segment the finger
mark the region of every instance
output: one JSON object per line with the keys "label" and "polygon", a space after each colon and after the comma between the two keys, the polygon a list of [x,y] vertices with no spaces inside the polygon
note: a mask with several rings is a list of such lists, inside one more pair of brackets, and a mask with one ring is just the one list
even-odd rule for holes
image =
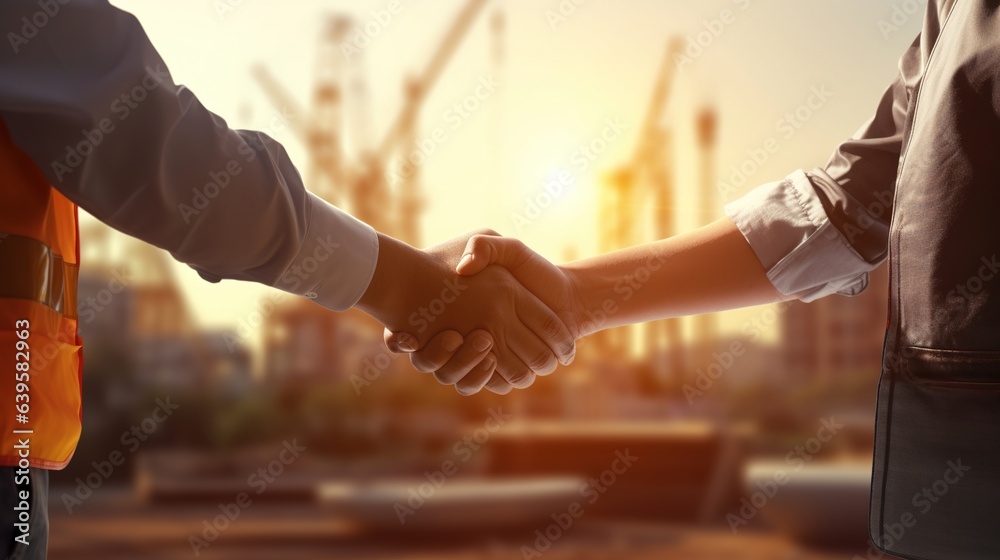
{"label": "finger", "polygon": [[485,387],[490,392],[500,395],[504,395],[508,394],[513,390],[513,386],[509,384],[499,372],[495,371],[494,372],[487,383]]}
{"label": "finger", "polygon": [[407,353],[411,353],[417,351],[420,347],[418,339],[412,334],[404,332],[393,332],[386,329],[384,332],[384,342],[387,348],[390,352],[398,354]]}
{"label": "finger", "polygon": [[498,232],[489,228],[479,228],[469,232],[464,235],[425,247],[424,250],[430,252],[435,252],[444,249],[450,249],[456,241],[465,238],[467,243],[468,238],[480,235],[487,236],[501,236]]}
{"label": "finger", "polygon": [[[515,309],[520,322],[525,326],[541,340],[561,364],[568,365],[574,360],[576,351],[575,338],[556,313],[543,303],[533,294],[525,290],[520,290],[515,301]],[[551,373],[551,370],[544,372],[535,366],[541,366],[543,361],[542,356],[528,354],[521,357],[536,373],[543,374]],[[529,348],[522,348],[522,351],[538,352],[538,348],[533,345]]]}
{"label": "finger", "polygon": [[456,331],[444,331],[433,336],[424,347],[410,354],[410,361],[414,368],[425,373],[435,372],[449,362],[455,353],[463,346],[464,338]]}
{"label": "finger", "polygon": [[486,331],[479,330],[471,332],[465,339],[465,343],[451,356],[449,361],[435,370],[435,378],[441,383],[447,385],[456,384],[482,362],[493,345],[493,337]]}
{"label": "finger", "polygon": [[[528,387],[534,382],[536,374],[506,342],[502,343],[498,342],[501,351],[495,351],[498,359],[497,364],[497,373],[510,385],[514,388],[522,389]],[[509,328],[504,336],[527,337],[538,339],[522,325],[518,324],[515,328]],[[518,340],[517,344],[520,349],[525,346],[524,342]],[[552,356],[553,363],[556,360]],[[539,346],[543,346],[539,341]]]}
{"label": "finger", "polygon": [[477,393],[484,388],[493,376],[496,368],[496,357],[493,353],[488,353],[485,358],[466,375],[456,383],[456,388],[458,392],[464,396],[468,396]]}
{"label": "finger", "polygon": [[491,264],[496,264],[509,269],[515,268],[524,262],[533,253],[518,239],[484,235],[475,235],[469,239],[456,270],[460,275],[469,276],[476,274]]}
{"label": "finger", "polygon": [[481,235],[494,236],[498,235],[495,231],[488,229],[479,229],[462,236],[451,239],[445,241],[426,248],[425,252],[438,256],[450,268],[456,267],[462,254],[462,248],[467,245],[468,239],[476,235]]}
{"label": "finger", "polygon": [[[521,323],[513,323],[507,327],[505,342],[508,349],[532,372],[537,375],[548,375],[557,369],[559,362],[557,357],[549,346],[535,333],[525,325]],[[521,383],[514,383],[515,388],[522,388]]]}

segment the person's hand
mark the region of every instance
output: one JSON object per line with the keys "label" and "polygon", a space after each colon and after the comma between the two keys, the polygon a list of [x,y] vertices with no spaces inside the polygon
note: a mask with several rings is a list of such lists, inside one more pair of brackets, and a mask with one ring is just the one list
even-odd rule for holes
{"label": "person's hand", "polygon": [[[389,237],[380,235],[379,259],[372,281],[356,307],[380,320],[388,330],[409,333],[386,343],[392,351],[424,349],[414,364],[419,369],[432,369],[440,382],[455,385],[462,394],[471,394],[485,387],[499,393],[530,385],[536,375],[551,373],[560,361],[567,364],[575,353],[575,338],[555,313],[514,279],[510,272],[499,266],[485,266],[472,278],[460,277],[455,270],[472,233],[420,251]],[[442,364],[432,362],[435,353],[450,350],[453,358]]]}
{"label": "person's hand", "polygon": [[459,393],[466,396],[474,394],[485,388],[491,392],[502,395],[512,392],[513,387],[496,368],[496,355],[491,351],[482,356],[475,348],[493,348],[493,336],[485,330],[476,330],[464,337],[456,331],[443,331],[433,336],[428,343],[416,350],[418,344],[409,333],[394,333],[385,329],[386,346],[395,353],[409,353],[412,366],[420,372],[433,373],[438,381],[448,385],[452,379],[460,378],[454,384]]}
{"label": "person's hand", "polygon": [[[500,265],[509,270],[517,280],[557,314],[575,339],[595,329],[585,324],[583,304],[579,294],[578,282],[572,271],[552,264],[516,239],[501,237],[491,233],[472,236],[468,241],[456,271],[463,276],[473,276],[494,265]],[[398,341],[410,339],[411,335],[404,332],[393,333],[387,330],[385,334],[387,346],[396,351],[409,351],[412,365],[422,371],[437,371],[441,368],[464,370],[473,369],[480,365],[466,341],[456,332],[443,332],[420,350],[412,351],[413,345],[405,345],[408,349],[400,348]]]}
{"label": "person's hand", "polygon": [[576,339],[590,333],[584,318],[584,308],[577,279],[571,270],[555,265],[528,247],[520,239],[503,237],[496,234],[476,234],[469,239],[456,269],[461,276],[474,276],[493,264],[506,269],[526,288],[557,314]]}

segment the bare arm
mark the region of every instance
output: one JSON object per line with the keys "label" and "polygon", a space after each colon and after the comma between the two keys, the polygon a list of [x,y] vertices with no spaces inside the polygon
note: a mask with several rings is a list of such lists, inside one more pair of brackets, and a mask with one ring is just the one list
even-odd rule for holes
{"label": "bare arm", "polygon": [[[575,312],[583,335],[606,328],[670,317],[705,313],[776,302],[795,298],[780,293],[773,287],[756,255],[734,223],[729,218],[723,218],[698,229],[660,241],[621,250],[557,267],[575,284],[580,306]],[[536,272],[523,271],[523,275],[532,277],[521,279],[529,290],[545,289],[531,281],[548,282],[546,274],[540,269]],[[514,273],[521,278],[521,270]]]}

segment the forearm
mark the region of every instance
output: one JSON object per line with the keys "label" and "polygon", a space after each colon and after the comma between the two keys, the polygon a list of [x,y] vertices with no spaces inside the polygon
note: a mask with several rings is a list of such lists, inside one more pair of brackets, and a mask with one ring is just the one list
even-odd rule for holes
{"label": "forearm", "polygon": [[561,267],[573,277],[578,288],[584,334],[607,328],[665,318],[712,312],[793,299],[778,292],[767,278],[766,273],[752,249],[730,219],[725,218],[690,232],[656,242],[625,249],[568,264]]}
{"label": "forearm", "polygon": [[421,291],[428,292],[429,288],[422,285],[427,278],[441,278],[454,272],[443,267],[436,267],[433,262],[425,258],[421,258],[419,250],[387,235],[378,233],[379,248],[377,262],[373,275],[368,287],[356,305],[358,309],[370,315],[391,330],[405,329],[412,326],[407,324],[407,316],[416,310],[413,303]]}

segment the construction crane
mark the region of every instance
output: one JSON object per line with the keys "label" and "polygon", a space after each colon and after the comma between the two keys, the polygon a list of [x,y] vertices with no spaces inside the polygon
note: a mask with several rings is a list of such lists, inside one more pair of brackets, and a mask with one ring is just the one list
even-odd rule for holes
{"label": "construction crane", "polygon": [[[407,81],[405,103],[383,140],[378,151],[379,160],[389,165],[394,156],[405,159],[408,152],[416,147],[417,119],[428,94],[436,84],[442,72],[452,57],[474,21],[489,0],[470,0],[459,14],[421,74]],[[398,187],[397,225],[399,237],[419,247],[419,216],[423,213],[424,203],[420,183],[420,165],[415,165],[402,174]]]}
{"label": "construction crane", "polygon": [[[294,109],[297,105],[264,67],[254,68],[254,75],[274,104],[301,117],[292,130],[308,148],[311,162],[310,187],[336,205],[345,194],[350,198],[352,211],[357,217],[414,245],[419,245],[419,220],[424,208],[423,198],[420,192],[419,166],[414,166],[405,173],[396,175],[399,179],[394,197],[387,180],[395,159],[404,158],[415,148],[419,114],[428,96],[474,22],[489,0],[469,0],[459,14],[421,73],[405,81],[405,103],[373,153],[364,155],[352,166],[345,162],[343,152],[343,65],[334,59],[340,56],[339,47],[353,24],[343,17],[331,19],[320,47],[328,54],[320,59],[320,70],[313,101],[313,110],[308,113]],[[316,189],[314,185],[325,185],[329,188]]]}
{"label": "construction crane", "polygon": [[[628,162],[609,174],[606,195],[610,196],[609,204],[604,207],[610,215],[605,221],[606,227],[601,240],[603,250],[608,251],[632,245],[640,241],[637,227],[641,222],[633,215],[641,203],[654,204],[657,211],[655,218],[658,238],[672,234],[673,220],[668,208],[672,199],[673,187],[670,183],[670,174],[664,167],[664,158],[669,146],[669,132],[662,124],[674,78],[674,57],[683,46],[678,40],[672,40],[667,47],[653,93],[650,99],[635,150]],[[645,200],[651,195],[654,200]]]}
{"label": "construction crane", "polygon": [[310,161],[307,178],[310,190],[332,204],[341,204],[347,178],[343,141],[343,117],[345,61],[340,49],[353,24],[349,17],[335,16],[328,19],[322,33],[316,65],[316,82],[313,92],[312,107],[307,111],[295,99],[263,65],[257,65],[252,70],[253,76],[275,106],[285,115],[291,115],[288,125],[297,138],[306,146],[310,157]]}

